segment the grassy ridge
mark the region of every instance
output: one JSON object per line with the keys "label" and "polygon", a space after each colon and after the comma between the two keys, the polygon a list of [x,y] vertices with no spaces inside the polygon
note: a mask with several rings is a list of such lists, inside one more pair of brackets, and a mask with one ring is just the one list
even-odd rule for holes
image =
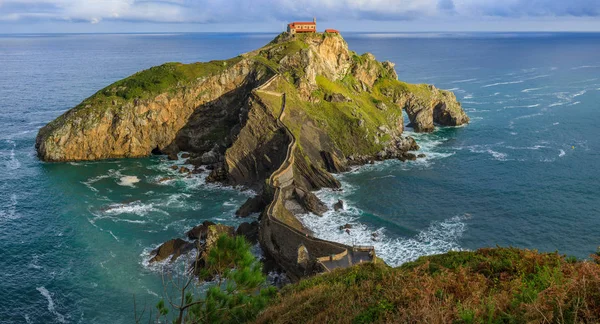
{"label": "grassy ridge", "polygon": [[308,279],[284,288],[275,303],[268,308],[259,319],[257,323],[317,323],[332,322],[353,323],[390,322],[399,323],[551,323],[600,322],[600,257],[595,256],[596,262],[580,261],[553,253],[541,253],[513,248],[495,248],[468,252],[454,252],[421,258],[398,268],[391,268],[381,265],[367,264]]}

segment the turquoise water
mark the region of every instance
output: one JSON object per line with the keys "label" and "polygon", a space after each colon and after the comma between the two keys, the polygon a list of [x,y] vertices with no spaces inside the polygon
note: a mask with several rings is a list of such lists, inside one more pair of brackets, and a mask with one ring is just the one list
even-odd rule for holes
{"label": "turquoise water", "polygon": [[[438,129],[432,134],[415,134],[428,159],[405,163],[390,161],[360,168],[339,177],[345,186],[344,192],[321,191],[317,194],[329,202],[342,198],[348,207],[344,213],[328,213],[323,218],[307,215],[301,219],[321,237],[357,244],[374,244],[380,256],[395,265],[425,254],[498,245],[510,245],[564,253],[584,258],[600,245],[600,183],[598,126],[600,122],[600,34],[353,34],[345,36],[351,48],[359,52],[372,51],[378,59],[394,61],[400,79],[453,90],[473,120],[467,127]],[[35,159],[34,137],[40,127],[104,86],[141,69],[171,61],[192,62],[231,57],[266,44],[275,34],[149,34],[145,35],[38,35],[0,36],[0,294],[0,323],[131,323],[133,316],[133,297],[153,305],[163,292],[159,268],[146,265],[148,251],[206,219],[237,225],[233,212],[252,193],[206,184],[202,175],[188,179],[169,169],[173,162],[154,158],[84,163],[44,164]],[[350,235],[337,230],[339,224],[355,223]],[[379,234],[372,242],[372,232]]]}

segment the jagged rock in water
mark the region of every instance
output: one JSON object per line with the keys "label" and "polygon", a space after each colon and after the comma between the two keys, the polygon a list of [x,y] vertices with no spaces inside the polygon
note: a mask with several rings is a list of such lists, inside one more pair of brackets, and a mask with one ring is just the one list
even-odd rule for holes
{"label": "jagged rock in water", "polygon": [[344,210],[344,202],[342,200],[339,200],[333,205],[334,211]]}
{"label": "jagged rock in water", "polygon": [[258,195],[248,199],[236,212],[236,216],[244,218],[250,216],[251,214],[261,212],[266,206],[262,195]]}
{"label": "jagged rock in water", "polygon": [[159,262],[171,257],[170,262],[174,261],[180,256],[190,251],[194,248],[194,243],[191,243],[178,238],[167,241],[158,248],[151,253],[155,253],[155,256],[150,259],[149,263]]}
{"label": "jagged rock in water", "polygon": [[312,192],[299,189],[295,189],[294,195],[299,203],[307,212],[311,212],[321,217],[328,209],[326,205],[315,195]]}

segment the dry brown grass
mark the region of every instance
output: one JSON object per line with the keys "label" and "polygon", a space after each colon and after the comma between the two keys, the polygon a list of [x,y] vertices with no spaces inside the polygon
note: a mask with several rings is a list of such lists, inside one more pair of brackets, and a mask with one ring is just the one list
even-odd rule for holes
{"label": "dry brown grass", "polygon": [[480,249],[475,252],[455,252],[423,258],[395,269],[379,265],[367,264],[308,279],[283,289],[275,303],[264,311],[256,322],[261,323],[514,323],[600,323],[600,266],[596,262],[567,259],[555,253],[546,254],[512,248]]}

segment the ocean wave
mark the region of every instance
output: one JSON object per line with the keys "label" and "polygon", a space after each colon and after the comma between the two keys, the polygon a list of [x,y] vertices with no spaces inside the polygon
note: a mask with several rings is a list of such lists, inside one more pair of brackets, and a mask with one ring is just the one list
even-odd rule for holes
{"label": "ocean wave", "polygon": [[568,105],[570,106],[574,106],[582,103],[579,101],[575,101],[577,102],[574,102]]}
{"label": "ocean wave", "polygon": [[157,212],[165,215],[169,215],[169,213],[165,211],[155,207],[154,203],[145,204],[140,201],[135,201],[135,202],[124,204],[120,203],[116,204],[112,204],[107,207],[103,208],[102,213],[112,215],[133,214],[140,216],[145,216],[152,212]]}
{"label": "ocean wave", "polygon": [[17,203],[18,205],[17,195],[13,193],[13,194],[10,195],[10,201],[8,205],[7,204],[6,209],[0,210],[0,221],[5,220],[15,220],[21,217],[20,216],[17,212],[16,209]]}
{"label": "ocean wave", "polygon": [[52,314],[56,316],[57,321],[61,323],[67,323],[67,320],[65,316],[61,314],[56,310],[54,301],[52,297],[52,294],[43,286],[39,287],[35,289],[39,292],[47,299],[48,303],[48,309]]}
{"label": "ocean wave", "polygon": [[516,119],[514,120],[527,119],[534,117],[541,116],[544,114],[540,113],[536,113],[534,114],[526,115],[514,118]]}
{"label": "ocean wave", "polygon": [[505,106],[502,108],[506,109],[523,108],[535,108],[540,106],[540,104],[531,104],[533,105],[528,105],[512,106]]}
{"label": "ocean wave", "polygon": [[[433,222],[426,228],[413,237],[403,238],[393,237],[384,227],[374,228],[358,221],[363,212],[357,208],[349,201],[345,200],[346,204],[346,210],[336,212],[330,210],[320,217],[311,214],[299,215],[300,221],[314,233],[316,237],[349,245],[371,245],[375,247],[377,255],[393,266],[398,266],[406,262],[414,260],[420,256],[443,253],[452,250],[461,250],[459,240],[466,229],[466,217],[453,217],[440,222]],[[318,197],[330,206],[339,199],[344,198],[348,193],[335,192],[326,188],[316,193]],[[350,234],[338,228],[345,224],[351,224]]]}
{"label": "ocean wave", "polygon": [[486,88],[491,87],[503,85],[518,84],[525,82],[522,80],[517,80],[519,81],[514,81],[502,82],[490,84],[482,86],[482,88]]}
{"label": "ocean wave", "polygon": [[541,145],[534,145],[536,146],[524,147],[519,147],[509,146],[505,146],[505,148],[516,150],[539,150],[543,148],[547,148],[547,146]]}
{"label": "ocean wave", "polygon": [[451,83],[464,83],[476,81],[479,79],[473,78],[471,79],[467,79],[461,80],[451,81]]}
{"label": "ocean wave", "polygon": [[525,89],[520,92],[525,93],[527,93],[535,91],[541,90],[547,87],[540,87],[538,88],[531,88]]}
{"label": "ocean wave", "polygon": [[[14,141],[10,140],[6,140],[4,141],[8,144],[13,146],[12,147],[8,153],[8,157],[5,162],[5,165],[8,170],[16,170],[20,168],[21,167],[21,163],[16,157],[15,152],[16,144]],[[0,156],[4,156],[5,154],[4,152],[0,152]]]}
{"label": "ocean wave", "polygon": [[561,157],[565,156],[566,154],[566,152],[565,151],[561,149],[558,156]]}

